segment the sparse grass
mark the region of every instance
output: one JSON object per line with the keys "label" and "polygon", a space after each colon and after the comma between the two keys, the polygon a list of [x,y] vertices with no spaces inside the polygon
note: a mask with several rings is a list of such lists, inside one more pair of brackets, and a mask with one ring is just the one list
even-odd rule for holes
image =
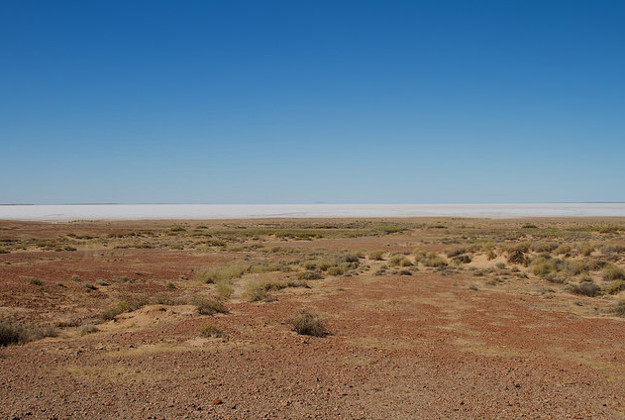
{"label": "sparse grass", "polygon": [[609,285],[605,291],[606,293],[611,295],[615,295],[619,293],[624,290],[625,290],[625,281],[623,280],[615,280]]}
{"label": "sparse grass", "polygon": [[4,321],[0,321],[0,346],[5,346],[17,344],[23,344],[32,341],[38,340],[47,337],[54,337],[58,334],[56,328],[49,326],[45,326],[41,327],[37,326],[26,327],[18,323],[12,323]]}
{"label": "sparse grass", "polygon": [[117,316],[123,313],[130,312],[139,309],[144,306],[148,303],[146,300],[142,299],[131,301],[127,301],[123,300],[118,302],[114,305],[105,310],[101,315],[101,320],[108,321],[116,319]]}
{"label": "sparse grass", "polygon": [[171,289],[176,289],[176,285],[173,282],[169,281],[165,284],[165,286],[166,288]]}
{"label": "sparse grass", "polygon": [[579,244],[577,247],[578,252],[582,255],[585,256],[590,256],[595,249],[595,246],[591,244],[586,242],[586,243]]}
{"label": "sparse grass", "polygon": [[407,257],[402,254],[397,254],[392,256],[389,260],[388,265],[392,267],[408,267],[413,266],[413,262]]}
{"label": "sparse grass", "polygon": [[37,286],[42,286],[42,282],[38,279],[35,278],[31,279],[29,283],[32,285]]}
{"label": "sparse grass", "polygon": [[222,301],[215,299],[210,299],[198,298],[194,303],[200,315],[214,315],[218,313],[225,314],[229,313]]}
{"label": "sparse grass", "polygon": [[531,261],[530,266],[530,270],[532,274],[543,277],[556,273],[562,270],[564,263],[561,259],[550,258],[549,256],[539,256]]}
{"label": "sparse grass", "polygon": [[539,253],[549,253],[553,251],[557,248],[558,248],[558,244],[553,242],[536,242],[531,245],[530,249],[534,252]]}
{"label": "sparse grass", "polygon": [[224,334],[223,330],[213,324],[209,323],[202,323],[199,328],[199,336],[207,338],[221,338]]}
{"label": "sparse grass", "polygon": [[384,251],[377,250],[375,251],[371,251],[368,256],[372,260],[379,261],[383,261],[384,259]]}
{"label": "sparse grass", "polygon": [[232,264],[206,270],[201,273],[200,276],[201,281],[208,284],[214,284],[218,282],[218,281],[231,280],[241,277],[248,269],[248,265],[236,264]]}
{"label": "sparse grass", "polygon": [[315,314],[306,311],[302,311],[290,321],[294,331],[301,335],[305,335],[317,337],[325,337],[329,333],[323,321]]}
{"label": "sparse grass", "polygon": [[625,280],[625,270],[620,267],[615,265],[610,264],[603,267],[603,276],[604,280],[608,281],[621,280]]}
{"label": "sparse grass", "polygon": [[306,271],[298,274],[297,278],[299,279],[297,280],[319,280],[324,278],[324,277],[321,273],[313,271]]}
{"label": "sparse grass", "polygon": [[230,280],[223,279],[219,279],[215,284],[216,288],[215,289],[218,295],[224,298],[228,299],[231,297],[235,290]]}
{"label": "sparse grass", "polygon": [[572,248],[570,245],[566,244],[560,244],[553,252],[557,255],[561,255],[568,254],[571,252]]}
{"label": "sparse grass", "polygon": [[250,302],[268,301],[269,297],[267,290],[263,282],[258,281],[256,282],[251,282],[246,285],[244,293],[244,297]]}
{"label": "sparse grass", "polygon": [[457,247],[446,251],[446,254],[448,258],[456,257],[463,254],[467,253],[467,249],[464,247]]}
{"label": "sparse grass", "polygon": [[620,317],[625,317],[625,300],[622,300],[617,303],[610,309],[610,313]]}
{"label": "sparse grass", "polygon": [[428,267],[444,267],[448,265],[447,260],[443,257],[434,252],[429,252],[419,261],[424,265]]}
{"label": "sparse grass", "polygon": [[329,267],[327,270],[327,274],[331,276],[338,276],[343,275],[345,271],[340,267],[336,266],[332,266],[334,267]]}
{"label": "sparse grass", "polygon": [[80,336],[83,336],[94,333],[99,331],[99,330],[96,325],[92,324],[86,324],[79,327],[78,332]]}
{"label": "sparse grass", "polygon": [[74,281],[78,282],[81,281],[81,277],[79,275],[75,274],[71,276],[71,280]]}

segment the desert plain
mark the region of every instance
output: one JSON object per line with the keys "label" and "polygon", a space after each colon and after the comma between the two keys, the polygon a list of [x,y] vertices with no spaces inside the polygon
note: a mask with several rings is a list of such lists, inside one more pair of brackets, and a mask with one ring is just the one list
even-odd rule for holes
{"label": "desert plain", "polygon": [[300,419],[319,418],[376,419],[489,418],[602,419],[625,418],[625,285],[625,218],[536,218],[530,219],[402,218],[398,219],[304,219],[27,222],[0,220],[0,418],[15,419]]}

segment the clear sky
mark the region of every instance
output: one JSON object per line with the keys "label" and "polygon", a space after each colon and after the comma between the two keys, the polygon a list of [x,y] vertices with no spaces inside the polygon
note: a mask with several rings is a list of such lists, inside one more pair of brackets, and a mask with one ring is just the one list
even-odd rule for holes
{"label": "clear sky", "polygon": [[625,1],[526,0],[468,1],[236,1],[65,1],[1,0],[0,5],[0,203],[314,203],[454,203],[596,201],[625,201]]}

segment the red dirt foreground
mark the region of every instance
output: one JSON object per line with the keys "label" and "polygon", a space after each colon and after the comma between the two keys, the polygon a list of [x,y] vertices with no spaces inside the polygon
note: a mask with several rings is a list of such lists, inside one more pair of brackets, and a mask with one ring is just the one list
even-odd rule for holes
{"label": "red dirt foreground", "polygon": [[[270,229],[259,221],[201,222],[87,222],[58,224],[1,222],[0,287],[0,317],[6,325],[30,328],[55,327],[55,335],[0,347],[0,417],[10,419],[73,419],[96,418],[125,419],[295,419],[300,418],[399,419],[457,418],[544,419],[625,418],[625,322],[609,312],[619,297],[606,292],[594,297],[570,293],[566,282],[549,281],[532,273],[532,266],[507,264],[507,247],[525,240],[573,244],[567,255],[553,256],[563,261],[601,261],[607,257],[604,245],[621,243],[623,230],[591,231],[585,236],[570,227],[623,224],[623,220],[561,221],[558,229],[576,234],[545,233],[545,226],[522,228],[526,221],[404,220],[391,222],[401,227],[379,231],[376,224],[345,226],[355,221],[327,221],[341,226],[317,226],[321,221],[281,221]],[[302,336],[294,331],[290,320],[303,310],[316,314],[330,333],[324,337]],[[466,250],[470,260],[454,264],[443,250],[487,235],[494,247]],[[205,282],[211,268],[244,266],[244,272],[215,284]],[[198,299],[219,300],[228,312],[202,316],[198,311]],[[254,301],[251,285],[298,279],[298,285],[263,286],[260,300]],[[435,251],[448,265],[430,268],[424,255]],[[586,256],[575,253],[575,243],[593,242],[595,249]],[[107,318],[103,313],[113,306],[142,301]],[[587,273],[602,289],[607,289],[596,266]],[[619,268],[622,261],[618,251],[609,263]],[[301,282],[312,271],[324,278]],[[220,282],[231,287],[229,294],[220,292]],[[328,269],[322,261],[340,261]],[[487,249],[497,256],[486,260]],[[215,334],[205,334],[207,324]],[[408,259],[398,262],[397,254]]]}

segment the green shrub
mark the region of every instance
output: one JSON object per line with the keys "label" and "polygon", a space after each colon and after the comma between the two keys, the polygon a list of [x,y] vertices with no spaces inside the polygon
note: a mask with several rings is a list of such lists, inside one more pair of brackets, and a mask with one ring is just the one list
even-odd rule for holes
{"label": "green shrub", "polygon": [[301,335],[305,335],[319,337],[324,337],[328,335],[328,331],[324,323],[320,320],[318,316],[307,311],[302,311],[290,321],[294,331]]}

